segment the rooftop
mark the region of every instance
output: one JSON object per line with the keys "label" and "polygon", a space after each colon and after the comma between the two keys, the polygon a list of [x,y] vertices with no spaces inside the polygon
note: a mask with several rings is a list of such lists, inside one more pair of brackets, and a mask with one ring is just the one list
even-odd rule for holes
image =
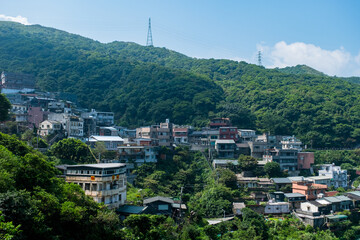
{"label": "rooftop", "polygon": [[235,141],[231,139],[232,140],[223,139],[225,140],[219,139],[215,141],[215,144],[219,144],[217,143],[224,144],[235,144]]}
{"label": "rooftop", "polygon": [[65,166],[66,168],[70,167],[73,168],[77,168],[88,167],[101,169],[110,168],[118,168],[126,166],[126,164],[122,163],[102,163],[100,164],[89,164],[73,165],[62,165],[60,166]]}
{"label": "rooftop", "polygon": [[152,203],[150,202],[161,201],[166,202],[172,204],[175,202],[170,198],[169,197],[155,196],[157,197],[153,197],[145,199],[144,199],[143,203],[144,205],[147,204]]}
{"label": "rooftop", "polygon": [[123,138],[122,138],[118,136],[90,136],[89,141],[89,142],[104,141],[123,141]]}
{"label": "rooftop", "polygon": [[286,193],[283,195],[287,198],[300,197],[305,197],[305,195],[298,193]]}
{"label": "rooftop", "polygon": [[272,178],[272,181],[277,184],[291,184],[292,182],[290,179],[286,178]]}

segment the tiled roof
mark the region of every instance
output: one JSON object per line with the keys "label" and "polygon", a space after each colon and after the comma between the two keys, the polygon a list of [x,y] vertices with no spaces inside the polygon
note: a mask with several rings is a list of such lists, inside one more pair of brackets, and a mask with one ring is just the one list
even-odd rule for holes
{"label": "tiled roof", "polygon": [[168,197],[157,196],[155,197],[144,199],[143,203],[146,204],[157,201],[161,201],[166,202],[172,204],[175,202],[170,198]]}

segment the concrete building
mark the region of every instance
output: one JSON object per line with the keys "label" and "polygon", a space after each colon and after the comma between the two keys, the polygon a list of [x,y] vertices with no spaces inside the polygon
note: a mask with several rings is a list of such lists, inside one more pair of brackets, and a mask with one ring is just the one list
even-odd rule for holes
{"label": "concrete building", "polygon": [[[264,155],[263,156],[263,161],[271,162],[273,161],[279,163],[281,170],[287,170],[291,175],[298,175],[298,158],[297,153],[298,155],[298,150],[294,149],[279,149],[275,148],[273,149],[268,149],[266,154]],[[294,174],[291,174],[291,172],[294,172]]]}
{"label": "concrete building", "polygon": [[315,176],[311,177],[307,177],[306,180],[307,180],[314,183],[319,184],[327,185],[329,187],[333,186],[332,185],[331,181],[332,183],[331,177],[325,176]]}
{"label": "concrete building", "polygon": [[340,187],[347,188],[348,186],[348,179],[347,170],[341,170],[341,168],[340,166],[336,166],[333,164],[323,164],[325,165],[321,165],[319,172],[319,176],[326,176],[331,178],[331,186],[333,186],[336,188]]}
{"label": "concrete building", "polygon": [[95,135],[91,136],[90,135],[89,140],[90,146],[94,148],[97,142],[102,142],[104,143],[107,150],[112,151],[117,151],[119,146],[123,145],[124,141],[123,139],[118,136],[93,136]]}
{"label": "concrete building", "polygon": [[96,121],[96,125],[99,126],[113,126],[114,124],[114,113],[112,112],[101,112],[94,110],[96,109],[91,109],[91,111],[89,112],[82,113],[81,116],[83,118],[92,118]]}
{"label": "concrete building", "polygon": [[187,144],[189,142],[188,137],[189,129],[187,128],[186,128],[177,127],[173,128],[173,135],[174,143],[181,144]]}
{"label": "concrete building", "polygon": [[65,181],[69,183],[73,183],[77,184],[81,186],[85,192],[85,194],[93,198],[95,202],[102,203],[106,204],[109,208],[116,208],[125,203],[126,199],[126,165],[119,163],[109,163],[107,164],[94,164],[76,165],[72,165],[58,166],[59,169],[63,170],[64,173]]}
{"label": "concrete building", "polygon": [[234,140],[216,140],[215,143],[215,149],[217,153],[218,158],[227,158],[232,159],[230,158],[235,158],[235,155],[236,145]]}
{"label": "concrete building", "polygon": [[301,182],[293,182],[292,185],[293,193],[299,193],[305,195],[307,200],[314,200],[318,198],[319,194],[325,194],[327,187],[326,185],[312,183],[305,181]]}
{"label": "concrete building", "polygon": [[265,214],[286,214],[290,213],[289,204],[290,203],[284,202],[268,202],[265,207]]}
{"label": "concrete building", "polygon": [[25,89],[34,90],[35,88],[35,78],[33,75],[20,73],[15,73],[7,72],[3,71],[1,74],[1,82],[2,88],[13,89],[18,89],[20,90]]}
{"label": "concrete building", "polygon": [[298,170],[309,170],[312,166],[313,163],[314,165],[314,153],[312,152],[300,152],[297,154],[298,158]]}
{"label": "concrete building", "polygon": [[241,142],[251,142],[255,141],[256,137],[256,133],[255,130],[241,129],[239,129],[238,132],[239,138]]}
{"label": "concrete building", "polygon": [[231,125],[230,119],[228,118],[213,118],[215,119],[211,119],[210,122],[209,127],[212,129],[219,129],[221,127],[230,127]]}
{"label": "concrete building", "polygon": [[41,136],[45,136],[61,131],[62,127],[61,123],[57,121],[47,120],[45,120],[39,124],[38,133]]}
{"label": "concrete building", "polygon": [[219,139],[222,140],[227,139],[231,139],[235,141],[236,142],[238,142],[239,137],[238,136],[238,132],[237,127],[220,127],[219,130]]}

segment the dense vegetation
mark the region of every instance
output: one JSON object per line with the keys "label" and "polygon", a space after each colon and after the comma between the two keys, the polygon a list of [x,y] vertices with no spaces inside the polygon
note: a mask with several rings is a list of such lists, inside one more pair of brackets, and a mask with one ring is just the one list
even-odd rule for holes
{"label": "dense vegetation", "polygon": [[234,125],[243,128],[254,128],[259,131],[269,131],[275,134],[295,134],[307,145],[313,147],[352,147],[358,144],[360,137],[360,86],[347,80],[327,76],[304,66],[287,69],[282,72],[278,69],[267,69],[254,65],[229,60],[195,59],[163,48],[145,47],[133,43],[117,42],[104,44],[61,31],[36,25],[28,26],[6,22],[0,22],[0,66],[6,71],[31,73],[36,75],[38,87],[47,91],[59,91],[76,94],[81,104],[86,107],[93,107],[103,110],[115,111],[118,124],[134,126],[159,122],[169,117],[174,123],[188,123],[198,126],[204,126],[210,117],[219,116],[232,117]]}

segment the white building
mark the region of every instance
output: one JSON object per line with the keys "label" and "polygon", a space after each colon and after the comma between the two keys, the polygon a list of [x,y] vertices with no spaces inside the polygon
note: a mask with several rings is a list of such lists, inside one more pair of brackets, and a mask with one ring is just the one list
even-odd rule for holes
{"label": "white building", "polygon": [[281,142],[282,148],[283,150],[288,149],[293,149],[298,150],[300,152],[302,149],[301,144],[302,146],[302,142],[299,140],[294,136],[290,136],[286,137],[283,137],[283,140]]}
{"label": "white building", "polygon": [[45,120],[39,124],[38,134],[41,136],[46,136],[54,133],[61,130],[61,123],[57,121],[49,120]]}
{"label": "white building", "polygon": [[333,186],[336,188],[340,187],[347,188],[348,186],[348,179],[347,170],[341,170],[341,168],[340,166],[336,166],[333,164],[323,164],[325,165],[321,165],[319,172],[319,176],[326,176],[331,178],[331,186]]}
{"label": "white building", "polygon": [[290,203],[284,202],[268,202],[266,206],[265,207],[265,214],[285,214],[290,213],[289,204]]}
{"label": "white building", "polygon": [[121,137],[117,136],[94,136],[94,135],[89,137],[89,142],[91,146],[91,147],[95,147],[96,142],[103,142],[105,145],[106,149],[112,151],[116,151],[118,147],[124,143],[124,141]]}
{"label": "white building", "polygon": [[58,168],[64,171],[65,181],[69,183],[74,183],[80,185],[84,190],[86,195],[91,196],[95,202],[102,203],[106,204],[109,208],[116,208],[125,203],[126,199],[126,165],[121,163],[108,163],[106,164],[94,164],[76,165],[72,165],[58,166]]}

